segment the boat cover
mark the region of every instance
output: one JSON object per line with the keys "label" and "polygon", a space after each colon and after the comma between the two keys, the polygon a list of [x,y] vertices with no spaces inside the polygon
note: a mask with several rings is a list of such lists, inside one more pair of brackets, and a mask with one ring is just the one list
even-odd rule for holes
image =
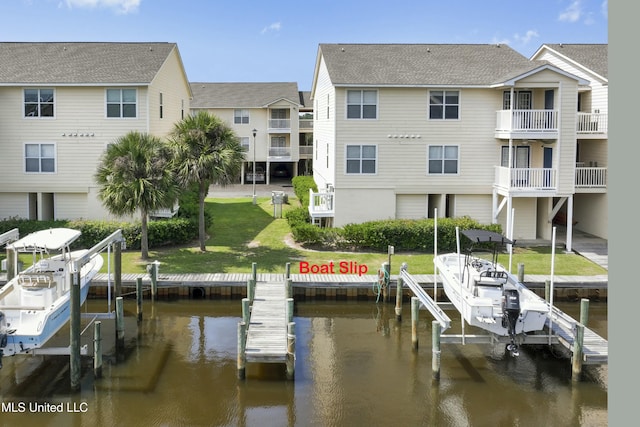
{"label": "boat cover", "polygon": [[8,247],[17,251],[50,250],[60,250],[80,237],[82,231],[66,228],[52,228],[35,232],[28,235],[23,238],[11,243]]}

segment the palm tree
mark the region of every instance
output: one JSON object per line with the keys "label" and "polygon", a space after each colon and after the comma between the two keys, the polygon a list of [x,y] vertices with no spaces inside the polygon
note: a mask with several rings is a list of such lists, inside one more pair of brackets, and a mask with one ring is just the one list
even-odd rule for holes
{"label": "palm tree", "polygon": [[132,215],[139,209],[141,222],[141,259],[148,259],[148,232],[147,221],[149,212],[162,208],[171,207],[177,198],[179,187],[170,165],[171,161],[170,148],[164,141],[154,135],[132,131],[117,139],[115,143],[109,145],[103,155],[95,176],[96,181],[100,187],[98,195],[106,209],[114,215]]}
{"label": "palm tree", "polygon": [[204,202],[211,184],[215,182],[221,185],[231,184],[239,174],[244,156],[244,152],[239,140],[230,127],[218,117],[205,111],[201,111],[196,114],[186,117],[175,125],[171,133],[170,143],[174,149],[175,170],[178,180],[185,188],[191,184],[197,184],[199,197],[199,237],[200,249],[202,253],[206,251],[205,239]]}

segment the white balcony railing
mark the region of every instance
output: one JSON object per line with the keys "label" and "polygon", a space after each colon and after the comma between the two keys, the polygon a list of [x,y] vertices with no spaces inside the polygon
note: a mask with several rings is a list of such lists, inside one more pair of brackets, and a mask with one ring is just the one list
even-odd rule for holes
{"label": "white balcony railing", "polygon": [[576,167],[575,184],[576,188],[606,188],[607,184],[607,168],[603,167]]}
{"label": "white balcony railing", "polygon": [[268,125],[269,129],[290,129],[291,127],[291,120],[289,119],[271,119],[268,121]]}
{"label": "white balcony railing", "polygon": [[291,157],[291,147],[269,147],[269,156],[272,157]]}
{"label": "white balcony railing", "polygon": [[329,217],[334,215],[334,192],[319,192],[315,193],[310,188],[309,193],[310,196],[309,201],[309,213],[312,218],[325,217]]}
{"label": "white balcony railing", "polygon": [[550,168],[518,168],[496,167],[496,185],[500,187],[512,190],[554,190],[556,187],[556,169]]}
{"label": "white balcony railing", "polygon": [[555,133],[558,129],[558,111],[545,109],[541,110],[534,110],[528,109],[526,110],[501,110],[497,111],[496,130],[500,131],[519,132],[543,132]]}
{"label": "white balcony railing", "polygon": [[608,114],[600,113],[582,113],[578,112],[577,115],[577,120],[576,129],[577,133],[582,134],[607,134],[608,130]]}
{"label": "white balcony railing", "polygon": [[299,154],[302,155],[312,155],[313,153],[313,146],[299,146]]}
{"label": "white balcony railing", "polygon": [[313,129],[313,119],[300,119],[299,122],[299,128],[300,130],[304,130]]}

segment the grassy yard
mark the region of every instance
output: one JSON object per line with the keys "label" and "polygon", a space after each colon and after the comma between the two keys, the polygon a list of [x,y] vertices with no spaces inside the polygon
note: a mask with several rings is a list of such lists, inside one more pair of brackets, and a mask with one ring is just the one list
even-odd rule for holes
{"label": "grassy yard", "polygon": [[[325,266],[333,263],[335,272],[339,273],[340,262],[346,269],[356,267],[356,271],[372,274],[388,259],[387,253],[364,253],[312,251],[294,247],[285,241],[290,231],[285,218],[274,218],[270,198],[258,198],[258,206],[253,206],[250,198],[207,199],[206,207],[214,217],[213,226],[208,230],[207,253],[200,253],[197,242],[184,247],[163,248],[150,251],[151,260],[159,260],[161,273],[250,272],[252,263],[256,261],[258,272],[284,272],[285,264],[290,261],[292,274],[300,272],[300,262]],[[524,263],[526,274],[549,274],[551,270],[551,248],[515,248],[512,260],[512,270],[516,270],[518,263]],[[556,251],[554,271],[558,275],[591,275],[606,274],[606,270],[579,255],[560,253]],[[433,274],[433,254],[419,253],[397,253],[391,257],[392,273],[396,275],[401,263],[407,263],[409,271],[416,274]],[[141,262],[138,252],[124,251],[123,256],[123,272],[138,273],[146,271],[146,263]],[[290,205],[283,205],[284,212],[297,203],[296,198],[290,198]],[[500,262],[509,265],[508,255],[501,255]]]}

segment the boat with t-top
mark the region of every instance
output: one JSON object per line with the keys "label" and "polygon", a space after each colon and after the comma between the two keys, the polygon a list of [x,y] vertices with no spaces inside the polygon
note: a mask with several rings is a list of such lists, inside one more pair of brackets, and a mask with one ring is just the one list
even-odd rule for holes
{"label": "boat with t-top", "polygon": [[[550,305],[521,283],[517,278],[497,262],[499,249],[507,245],[513,245],[515,242],[493,231],[479,229],[461,230],[473,245],[462,253],[460,249],[460,236],[457,232],[458,248],[457,252],[434,256],[434,264],[440,276],[446,295],[468,324],[485,330],[498,336],[507,336],[511,339],[506,349],[514,356],[519,355],[517,335],[541,331],[544,327],[550,310]],[[475,255],[480,252],[491,252],[491,260]]]}
{"label": "boat with t-top", "polygon": [[88,253],[88,249],[71,250],[71,246],[81,235],[80,231],[68,228],[53,228],[32,233],[6,246],[9,256],[16,256],[12,266],[18,266],[18,253],[31,253],[33,261],[32,265],[20,272],[14,271],[12,277],[0,290],[0,368],[1,357],[24,353],[42,346],[70,319],[71,309],[71,287],[79,267],[80,271],[79,279],[80,303],[83,304],[87,297],[90,281],[103,266],[103,258],[98,254],[93,254],[78,267],[78,261]]}

